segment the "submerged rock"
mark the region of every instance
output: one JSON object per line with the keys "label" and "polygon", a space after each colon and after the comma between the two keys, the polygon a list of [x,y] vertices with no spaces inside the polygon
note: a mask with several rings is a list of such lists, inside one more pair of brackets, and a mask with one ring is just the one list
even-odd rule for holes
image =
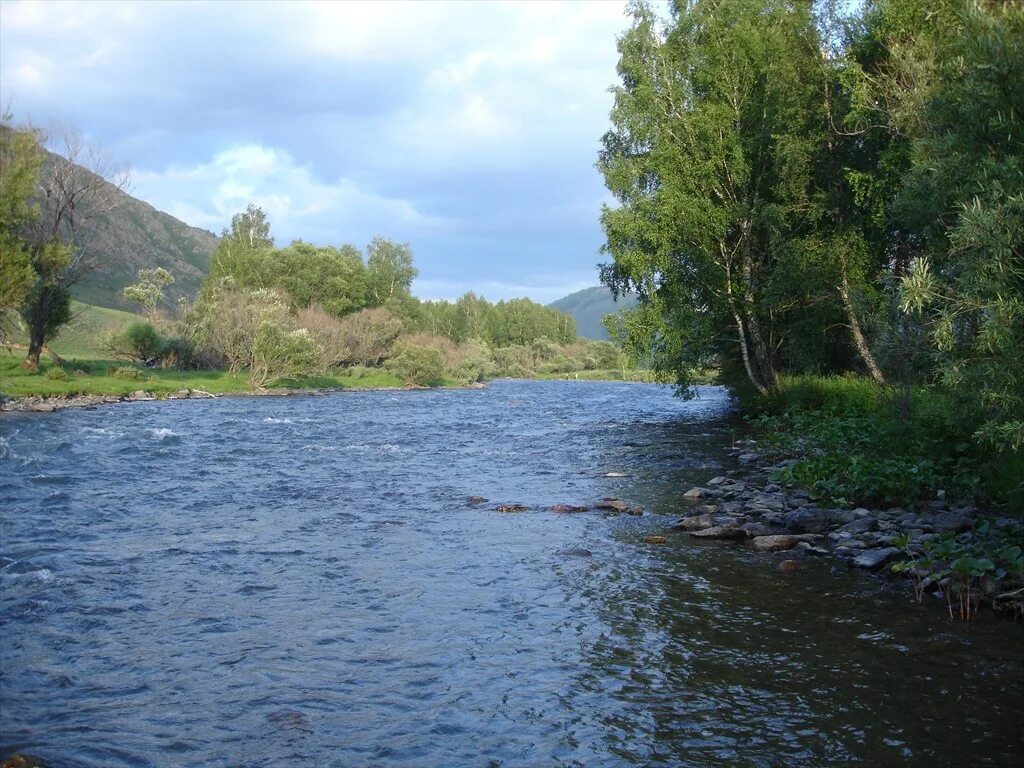
{"label": "submerged rock", "polygon": [[788,559],[779,563],[778,568],[779,571],[785,573],[791,573],[796,571],[800,568],[796,560]]}
{"label": "submerged rock", "polygon": [[0,768],[48,768],[48,765],[41,759],[32,755],[24,754],[14,754],[7,758],[0,764]]}
{"label": "submerged rock", "polygon": [[667,537],[660,535],[650,535],[644,537],[643,542],[649,544],[665,544],[667,541]]}
{"label": "submerged rock", "polygon": [[767,535],[755,537],[752,543],[755,550],[762,552],[772,552],[793,549],[801,540],[798,536],[790,535]]}
{"label": "submerged rock", "polygon": [[711,539],[731,540],[746,539],[746,531],[741,528],[729,526],[713,526],[713,527],[701,530],[692,531],[688,534],[692,537]]}
{"label": "submerged rock", "polygon": [[556,554],[566,557],[592,557],[592,551],[582,548],[568,548],[566,549],[558,550]]}
{"label": "submerged rock", "polygon": [[467,499],[467,504],[473,506],[480,505],[488,502],[487,498],[480,496],[469,496]]}
{"label": "submerged rock", "polygon": [[707,497],[708,493],[704,488],[694,487],[682,494],[683,501],[691,503],[695,503]]}
{"label": "submerged rock", "polygon": [[629,506],[624,500],[612,497],[605,497],[594,505],[595,509],[623,512],[627,510]]}
{"label": "submerged rock", "polygon": [[515,503],[509,504],[502,504],[495,507],[495,510],[504,513],[516,513],[528,511],[529,507],[523,504]]}
{"label": "submerged rock", "polygon": [[588,511],[589,508],[585,506],[579,506],[561,503],[553,505],[550,509],[552,512],[569,514],[574,513],[580,513]]}
{"label": "submerged rock", "polygon": [[702,514],[681,519],[670,527],[674,530],[694,531],[709,528],[714,525],[714,517],[710,514]]}

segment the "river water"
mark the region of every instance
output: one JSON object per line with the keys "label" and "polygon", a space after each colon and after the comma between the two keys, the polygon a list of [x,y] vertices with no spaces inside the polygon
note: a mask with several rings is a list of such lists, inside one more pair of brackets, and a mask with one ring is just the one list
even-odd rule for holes
{"label": "river water", "polygon": [[[983,617],[971,627],[950,621],[939,604],[917,607],[903,586],[820,561],[789,575],[776,572],[772,558],[738,546],[673,537],[662,547],[642,543],[679,513],[678,494],[730,465],[725,452],[735,427],[725,391],[706,387],[695,401],[680,401],[664,386],[615,383],[500,381],[481,391],[364,392],[289,398],[234,398],[134,404],[50,414],[4,415],[0,422],[2,627],[0,633],[0,758],[14,751],[36,754],[56,766],[786,766],[1009,765],[1020,756],[1024,718],[1024,627]],[[541,509],[556,503],[587,504],[607,494],[647,507],[644,517],[555,513]],[[535,511],[506,515],[489,508],[500,502],[524,502]],[[491,499],[482,509],[466,505],[470,494]]]}

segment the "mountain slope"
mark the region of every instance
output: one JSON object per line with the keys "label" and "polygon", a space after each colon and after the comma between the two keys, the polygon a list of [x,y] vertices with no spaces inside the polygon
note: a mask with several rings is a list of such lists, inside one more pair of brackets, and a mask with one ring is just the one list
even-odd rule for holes
{"label": "mountain slope", "polygon": [[[210,259],[218,241],[213,233],[190,226],[101,180],[106,187],[104,194],[113,196],[118,204],[108,213],[98,215],[84,223],[76,242],[88,243],[89,251],[97,256],[100,266],[72,288],[73,297],[88,304],[124,309],[137,309],[123,299],[122,291],[125,285],[136,282],[139,268],[162,267],[170,271],[176,281],[167,291],[167,301],[172,307],[178,296],[194,297],[209,267]],[[46,150],[42,172],[44,177],[60,159]],[[91,182],[98,178],[87,169],[79,167],[78,171]]]}
{"label": "mountain slope", "polygon": [[636,305],[636,298],[631,295],[622,297],[616,302],[610,291],[606,286],[596,286],[581,290],[550,303],[549,307],[563,311],[572,316],[576,320],[577,331],[580,336],[595,339],[608,339],[608,333],[600,322],[605,315],[614,313],[622,309],[630,309]]}

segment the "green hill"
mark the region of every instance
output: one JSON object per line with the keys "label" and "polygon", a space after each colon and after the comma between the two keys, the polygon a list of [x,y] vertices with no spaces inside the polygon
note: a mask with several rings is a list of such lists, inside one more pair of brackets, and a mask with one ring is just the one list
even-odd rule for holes
{"label": "green hill", "polygon": [[[163,267],[171,272],[176,281],[167,291],[167,305],[173,307],[179,296],[195,297],[219,239],[211,232],[190,226],[101,180],[116,201],[116,206],[108,213],[98,215],[84,223],[77,241],[88,244],[91,252],[98,255],[101,266],[72,288],[74,298],[89,304],[126,309],[135,308],[123,300],[122,291],[125,285],[135,282],[139,268]],[[42,174],[50,173],[59,157],[46,151]],[[95,178],[94,174],[79,166],[79,171],[88,179]]]}
{"label": "green hill", "polygon": [[578,335],[585,337],[602,340],[608,339],[607,332],[601,323],[603,317],[623,309],[630,309],[636,305],[636,299],[633,295],[623,296],[616,302],[607,286],[596,286],[575,292],[549,304],[549,307],[563,311],[572,316],[576,322]]}

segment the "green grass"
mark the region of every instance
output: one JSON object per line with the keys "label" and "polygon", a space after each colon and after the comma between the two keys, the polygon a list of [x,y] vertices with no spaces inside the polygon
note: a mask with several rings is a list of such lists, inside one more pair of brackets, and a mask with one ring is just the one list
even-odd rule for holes
{"label": "green grass", "polygon": [[[107,334],[120,331],[131,322],[145,319],[139,315],[119,310],[72,301],[72,321],[62,328],[57,337],[47,346],[62,357],[91,358],[101,357],[103,353],[100,346],[102,340]],[[13,343],[28,344],[27,334],[16,332],[10,336]]]}
{"label": "green grass", "polygon": [[[158,396],[171,394],[183,389],[195,389],[215,394],[235,394],[255,391],[244,374],[230,374],[225,370],[205,371],[190,371],[138,368],[140,379],[125,379],[111,375],[114,370],[125,366],[125,362],[92,358],[70,358],[63,368],[71,374],[68,380],[49,378],[46,372],[56,366],[44,358],[38,372],[30,372],[20,366],[25,355],[3,353],[0,359],[0,392],[12,397],[37,396],[49,397],[83,395],[124,395],[143,390]],[[401,388],[404,382],[383,369],[340,369],[332,374],[283,381],[269,389],[309,388],[314,389],[358,389]],[[458,386],[459,382],[447,378],[442,385]]]}
{"label": "green grass", "polygon": [[644,382],[649,383],[666,383],[666,381],[653,371],[642,369],[629,369],[625,370],[616,369],[612,370],[589,370],[567,373],[535,373],[528,378],[540,380],[570,380],[611,381]]}

